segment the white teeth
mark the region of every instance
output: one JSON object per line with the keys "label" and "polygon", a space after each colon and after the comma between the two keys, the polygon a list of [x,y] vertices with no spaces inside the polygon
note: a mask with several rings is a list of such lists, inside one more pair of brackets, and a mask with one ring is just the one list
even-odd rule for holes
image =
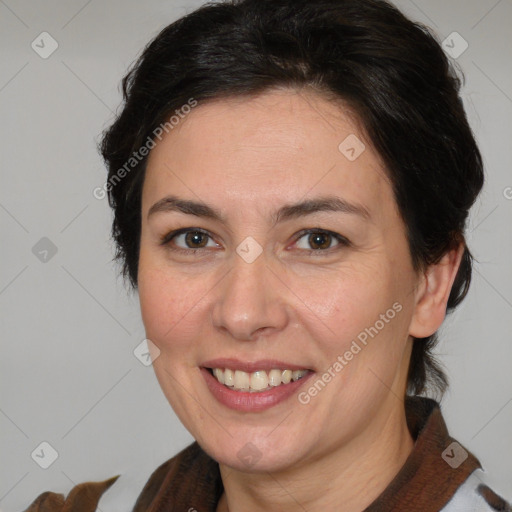
{"label": "white teeth", "polygon": [[293,372],[290,370],[284,370],[281,377],[282,383],[286,384],[290,382],[291,381]]}
{"label": "white teeth", "polygon": [[252,373],[248,373],[240,370],[223,369],[219,368],[213,368],[213,374],[219,382],[235,390],[252,392],[265,391],[282,384],[288,384],[291,380],[295,381],[305,376],[309,370],[288,370],[273,369],[268,372],[261,370]]}
{"label": "white teeth", "polygon": [[250,375],[247,373],[242,371],[236,370],[234,374],[234,387],[237,389],[244,390],[248,390],[250,386]]}
{"label": "white teeth", "polygon": [[250,375],[250,388],[254,390],[259,391],[267,388],[269,380],[266,371],[256,371]]}
{"label": "white teeth", "polygon": [[214,371],[214,374],[218,381],[222,384],[224,384],[224,371],[223,373],[221,369],[216,368]]}
{"label": "white teeth", "polygon": [[302,372],[299,370],[294,370],[292,373],[292,377],[291,377],[293,381],[295,381],[299,379],[302,376],[300,372]]}
{"label": "white teeth", "polygon": [[225,369],[223,373],[221,369],[215,369],[222,373],[224,374],[224,382],[223,382],[219,379],[218,378],[219,381],[227,386],[234,386],[234,373],[233,371],[229,369]]}
{"label": "white teeth", "polygon": [[277,386],[281,384],[281,376],[282,370],[272,369],[269,373],[269,385],[272,386]]}

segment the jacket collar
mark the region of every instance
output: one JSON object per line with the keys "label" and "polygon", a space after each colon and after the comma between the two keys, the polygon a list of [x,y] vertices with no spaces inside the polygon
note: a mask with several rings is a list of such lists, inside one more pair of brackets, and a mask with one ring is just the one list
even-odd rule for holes
{"label": "jacket collar", "polygon": [[[388,486],[364,512],[399,512],[413,510],[422,510],[422,512],[438,512],[450,499],[459,487],[474,470],[480,468],[480,462],[450,437],[437,402],[426,397],[406,397],[405,407],[408,426],[415,443],[413,450],[404,465]],[[138,499],[132,512],[186,512],[194,509],[198,512],[215,512],[218,501],[223,491],[223,487],[218,463],[203,451],[196,441],[174,457],[163,464],[152,474]]]}

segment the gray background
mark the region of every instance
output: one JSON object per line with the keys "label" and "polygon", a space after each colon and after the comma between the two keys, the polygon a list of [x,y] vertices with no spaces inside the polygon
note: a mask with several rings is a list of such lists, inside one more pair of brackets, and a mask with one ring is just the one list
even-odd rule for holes
{"label": "gray background", "polygon": [[[145,337],[136,296],[129,296],[111,261],[110,214],[106,200],[96,200],[91,191],[104,183],[105,171],[94,145],[120,103],[119,82],[131,62],[158,30],[203,2],[182,0],[120,1],[85,0],[34,2],[18,0],[0,0],[1,65],[0,80],[2,167],[0,213],[2,240],[2,263],[0,267],[0,296],[2,344],[0,421],[1,455],[0,509],[4,511],[22,510],[40,493],[49,489],[66,494],[75,483],[124,475],[100,501],[102,511],[129,510],[153,469],[192,441],[163,396],[151,367],[144,366],[132,353]],[[512,203],[511,146],[512,88],[510,27],[512,23],[511,0],[401,0],[396,2],[409,16],[434,28],[442,41],[456,30],[470,46],[456,59],[467,76],[463,99],[486,162],[487,182],[483,194],[473,210],[467,238],[478,261],[470,296],[444,326],[439,352],[451,378],[451,387],[442,404],[451,434],[477,456],[489,474],[488,482],[508,499],[512,499],[512,342],[512,296],[511,237]],[[30,455],[45,440],[58,452],[58,459],[45,471]],[[59,43],[56,51],[44,60],[30,45],[45,30]],[[455,50],[462,50],[461,41],[451,38]],[[47,237],[58,250],[53,256],[49,242]]]}

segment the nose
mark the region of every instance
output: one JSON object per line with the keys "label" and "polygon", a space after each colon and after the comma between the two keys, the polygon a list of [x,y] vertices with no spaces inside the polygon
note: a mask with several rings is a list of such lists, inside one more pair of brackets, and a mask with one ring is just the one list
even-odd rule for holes
{"label": "nose", "polygon": [[215,301],[212,310],[212,319],[214,327],[227,333],[233,338],[240,341],[254,341],[261,335],[269,336],[285,328],[289,320],[287,295],[288,289],[278,277],[277,271],[271,268],[266,260],[265,255],[261,254],[255,261],[248,263],[242,258],[236,254],[233,258],[231,269],[216,288]]}

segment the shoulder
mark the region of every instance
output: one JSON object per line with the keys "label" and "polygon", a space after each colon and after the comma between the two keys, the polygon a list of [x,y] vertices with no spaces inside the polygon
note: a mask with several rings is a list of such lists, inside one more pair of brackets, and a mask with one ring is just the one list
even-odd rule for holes
{"label": "shoulder", "polygon": [[24,512],[61,512],[78,509],[78,505],[81,512],[95,512],[99,501],[104,492],[112,486],[119,476],[118,475],[103,481],[91,482],[84,482],[73,487],[66,498],[61,494],[50,492],[45,492],[39,495]]}
{"label": "shoulder", "polygon": [[[81,483],[72,488],[66,498],[63,494],[48,491],[39,495],[23,512],[66,512],[70,510],[80,510],[80,512],[95,512],[102,496],[117,480],[122,475],[117,475],[104,481],[90,481]],[[182,471],[190,466],[193,461],[199,461],[202,451],[195,441],[176,455],[163,463],[155,469],[147,481],[141,493],[138,497],[133,512],[145,512],[150,504],[158,494],[165,481],[176,476]]]}
{"label": "shoulder", "polygon": [[193,442],[173,457],[162,464],[152,473],[137,500],[132,512],[146,512],[150,506],[164,498],[168,500],[171,495],[175,498],[180,497],[187,490],[193,479],[196,483],[201,480],[201,474],[202,470],[207,470],[208,462],[212,460],[203,451],[200,447],[197,442]]}
{"label": "shoulder", "polygon": [[507,502],[484,483],[485,475],[483,471],[478,469],[471,474],[457,490],[450,500],[440,512],[512,512],[512,508],[511,504]]}

